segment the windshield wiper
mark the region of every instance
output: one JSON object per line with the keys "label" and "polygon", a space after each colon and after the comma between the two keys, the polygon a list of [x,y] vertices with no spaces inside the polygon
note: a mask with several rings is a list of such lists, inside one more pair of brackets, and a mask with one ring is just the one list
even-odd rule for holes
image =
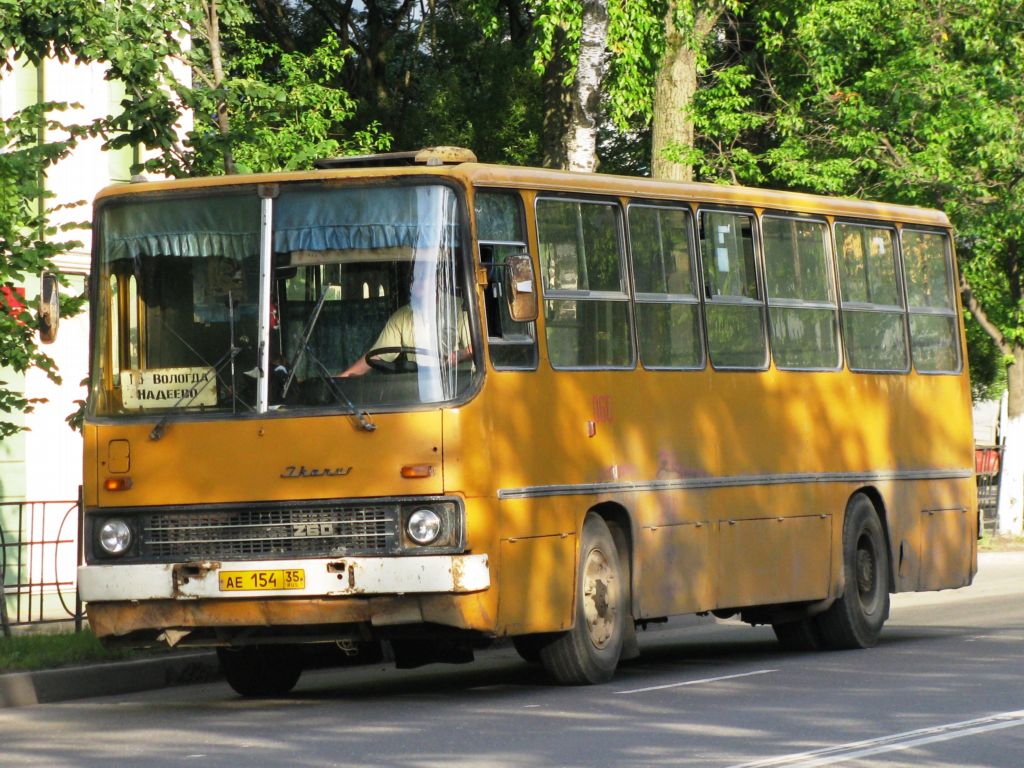
{"label": "windshield wiper", "polygon": [[281,400],[285,399],[297,373],[298,367],[305,353],[325,301],[330,286],[325,284],[308,320],[294,358],[288,365],[289,371],[281,390]]}
{"label": "windshield wiper", "polygon": [[[171,416],[178,412],[180,408],[187,408],[199,395],[205,389],[205,385],[210,381],[207,373],[194,389],[194,393],[186,399],[186,395],[182,396],[178,401],[174,403],[150,432],[149,439],[155,441],[161,439]],[[234,364],[234,359],[241,351],[241,347],[232,347],[212,366],[215,380],[220,381],[220,371],[229,363]]]}
{"label": "windshield wiper", "polygon": [[351,415],[355,418],[362,429],[369,432],[375,431],[376,425],[371,419],[368,412],[358,408],[346,394],[327,368],[314,353],[310,352],[309,356],[322,379],[335,398],[335,402],[340,401],[346,405]]}

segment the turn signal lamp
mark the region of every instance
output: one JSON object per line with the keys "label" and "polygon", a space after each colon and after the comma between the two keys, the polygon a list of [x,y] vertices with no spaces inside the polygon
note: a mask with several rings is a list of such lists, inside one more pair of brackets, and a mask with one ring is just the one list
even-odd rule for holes
{"label": "turn signal lamp", "polygon": [[433,477],[435,473],[434,465],[428,464],[419,464],[415,465],[406,465],[401,468],[401,477],[408,479],[421,479]]}
{"label": "turn signal lamp", "polygon": [[133,482],[130,476],[121,476],[117,477],[109,477],[104,480],[104,489],[111,492],[126,491],[133,487]]}

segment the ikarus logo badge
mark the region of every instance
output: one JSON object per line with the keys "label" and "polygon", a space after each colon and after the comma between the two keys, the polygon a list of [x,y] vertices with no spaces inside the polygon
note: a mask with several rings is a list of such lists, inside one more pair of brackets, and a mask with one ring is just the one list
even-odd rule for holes
{"label": "ikarus logo badge", "polygon": [[308,468],[303,465],[292,465],[285,467],[280,476],[281,478],[286,479],[325,477],[339,477],[348,475],[351,471],[353,467],[320,467]]}

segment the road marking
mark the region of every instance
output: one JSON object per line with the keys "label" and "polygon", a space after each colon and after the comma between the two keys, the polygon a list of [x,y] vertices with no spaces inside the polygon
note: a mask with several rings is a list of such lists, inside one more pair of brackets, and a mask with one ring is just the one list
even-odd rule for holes
{"label": "road marking", "polygon": [[982,718],[909,731],[869,740],[860,741],[804,752],[735,765],[729,768],[766,768],[770,766],[788,766],[792,768],[809,768],[831,765],[884,753],[909,749],[915,747],[979,734],[995,730],[1024,726],[1024,709],[995,714]]}
{"label": "road marking", "polygon": [[772,673],[778,671],[774,669],[765,669],[744,673],[694,680],[680,682],[656,686],[614,692],[617,694],[633,694],[702,684]]}

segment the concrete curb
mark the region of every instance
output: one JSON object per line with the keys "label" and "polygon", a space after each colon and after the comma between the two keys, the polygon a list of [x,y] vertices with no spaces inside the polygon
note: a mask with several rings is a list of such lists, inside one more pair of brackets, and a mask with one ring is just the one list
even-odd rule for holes
{"label": "concrete curb", "polygon": [[0,674],[0,708],[28,706],[91,697],[138,692],[180,685],[210,682],[222,678],[216,654],[208,651],[175,653],[159,657],[28,672]]}

